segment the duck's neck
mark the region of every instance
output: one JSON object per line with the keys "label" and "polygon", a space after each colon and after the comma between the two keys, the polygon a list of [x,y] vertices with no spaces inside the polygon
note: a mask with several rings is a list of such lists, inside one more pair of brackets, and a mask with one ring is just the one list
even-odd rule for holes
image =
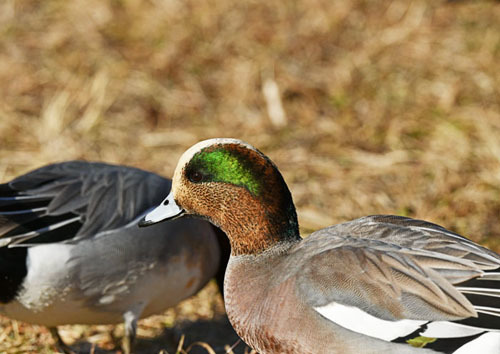
{"label": "duck's neck", "polygon": [[237,193],[231,191],[233,197],[227,202],[221,204],[214,221],[228,235],[231,246],[231,255],[259,254],[273,247],[296,243],[301,240],[295,208],[288,188],[284,185],[285,190],[281,190],[280,193],[270,193],[260,197],[252,196],[245,188],[240,188]]}
{"label": "duck's neck", "polygon": [[290,216],[280,215],[280,217],[273,217],[262,212],[258,217],[253,216],[249,216],[244,225],[232,225],[230,229],[226,231],[229,237],[231,246],[231,255],[258,254],[277,246],[281,247],[285,244],[292,244],[300,241],[297,223],[290,225]]}

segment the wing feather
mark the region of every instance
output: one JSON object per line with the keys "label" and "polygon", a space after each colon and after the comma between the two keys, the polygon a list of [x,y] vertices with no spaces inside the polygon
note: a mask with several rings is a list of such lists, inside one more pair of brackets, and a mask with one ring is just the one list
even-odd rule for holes
{"label": "wing feather", "polygon": [[[32,243],[70,241],[96,236],[97,233],[104,232],[127,225],[152,206],[160,202],[162,195],[170,190],[170,181],[155,174],[129,167],[79,161],[70,161],[46,166],[28,173],[0,186],[0,247],[9,245],[28,246]],[[151,193],[159,190],[163,193]]]}
{"label": "wing feather", "polygon": [[[333,241],[330,249],[310,256],[298,274],[301,290],[308,299],[313,299],[312,306],[323,306],[332,302],[358,307],[370,314],[386,320],[413,319],[417,320],[458,319],[477,315],[471,304],[445,277],[451,272],[454,277],[467,278],[479,276],[483,272],[470,261],[459,259],[455,263],[453,258],[430,251],[409,249],[376,241],[345,237],[340,240],[336,237],[316,237],[312,235],[303,242],[310,243]],[[449,272],[439,272],[446,268]],[[318,294],[324,295],[318,298]]]}
{"label": "wing feather", "polygon": [[[422,333],[444,333],[448,336],[474,335],[487,331],[500,330],[500,303],[498,299],[500,288],[500,256],[480,246],[461,236],[434,224],[408,218],[378,215],[358,219],[351,222],[337,225],[315,232],[295,247],[296,257],[292,256],[287,264],[297,278],[298,293],[324,316],[349,312],[361,319],[353,321],[345,318],[329,318],[334,322],[355,327],[359,324],[379,321],[380,328],[374,332],[380,338],[384,339],[403,334]],[[440,323],[431,327],[432,331],[426,330],[428,325]],[[383,327],[389,330],[386,334]]]}
{"label": "wing feather", "polygon": [[320,230],[315,233],[328,234],[349,235],[356,238],[377,240],[392,244],[414,249],[428,250],[458,258],[467,259],[478,265],[483,269],[493,269],[498,268],[499,256],[494,252],[477,244],[462,236],[435,224],[421,220],[399,216],[389,215],[371,215],[348,222],[333,226]]}

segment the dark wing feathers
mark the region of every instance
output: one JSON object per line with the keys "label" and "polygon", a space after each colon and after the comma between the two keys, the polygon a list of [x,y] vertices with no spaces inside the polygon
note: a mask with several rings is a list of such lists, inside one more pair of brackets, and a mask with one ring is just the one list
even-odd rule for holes
{"label": "dark wing feathers", "polygon": [[86,205],[88,201],[80,193],[79,186],[82,183],[76,182],[76,183],[67,185],[61,188],[61,190],[55,194],[55,195],[48,205],[48,214],[59,215],[74,211],[79,210]]}
{"label": "dark wing feathers", "polygon": [[170,191],[170,181],[155,174],[129,167],[79,161],[72,161],[45,166],[0,185],[0,246],[11,245],[27,245],[32,243],[66,241],[71,241],[94,236],[98,233],[127,225],[150,207],[160,202],[161,196]]}

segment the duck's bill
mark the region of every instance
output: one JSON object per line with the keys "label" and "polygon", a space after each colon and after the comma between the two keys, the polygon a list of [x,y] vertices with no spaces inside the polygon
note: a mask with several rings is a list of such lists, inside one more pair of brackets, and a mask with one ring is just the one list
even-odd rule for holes
{"label": "duck's bill", "polygon": [[151,211],[145,215],[145,217],[141,220],[140,220],[138,225],[141,227],[152,225],[159,222],[176,218],[180,217],[184,214],[184,210],[178,206],[173,197],[171,192],[167,197],[161,204]]}

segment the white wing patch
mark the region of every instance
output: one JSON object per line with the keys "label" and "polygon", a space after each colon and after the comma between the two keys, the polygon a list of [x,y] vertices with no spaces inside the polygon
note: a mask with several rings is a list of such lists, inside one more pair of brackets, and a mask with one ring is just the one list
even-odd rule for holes
{"label": "white wing patch", "polygon": [[500,333],[496,332],[485,333],[485,334],[470,342],[461,347],[456,351],[452,354],[496,354],[500,353]]}
{"label": "white wing patch", "polygon": [[419,329],[420,326],[428,322],[420,320],[407,320],[391,321],[380,319],[367,313],[356,307],[342,305],[337,303],[331,303],[321,307],[314,307],[314,309],[327,319],[339,325],[352,331],[373,337],[389,341],[393,340],[399,337],[403,337]]}
{"label": "white wing patch", "polygon": [[485,328],[478,328],[461,324],[444,321],[436,321],[428,324],[426,330],[419,334],[426,337],[437,338],[450,338],[470,336],[485,332]]}
{"label": "white wing patch", "polygon": [[358,333],[388,341],[391,341],[399,337],[404,337],[418,330],[422,325],[427,324],[426,329],[422,331],[419,335],[433,338],[451,338],[473,336],[484,332],[484,334],[460,347],[454,354],[496,354],[500,353],[500,332],[496,330],[485,334],[485,328],[479,328],[446,321],[437,321],[433,322],[416,320],[407,320],[389,321],[378,318],[367,313],[356,307],[342,305],[337,303],[331,303],[321,307],[313,307],[316,311],[329,320],[345,328]]}

